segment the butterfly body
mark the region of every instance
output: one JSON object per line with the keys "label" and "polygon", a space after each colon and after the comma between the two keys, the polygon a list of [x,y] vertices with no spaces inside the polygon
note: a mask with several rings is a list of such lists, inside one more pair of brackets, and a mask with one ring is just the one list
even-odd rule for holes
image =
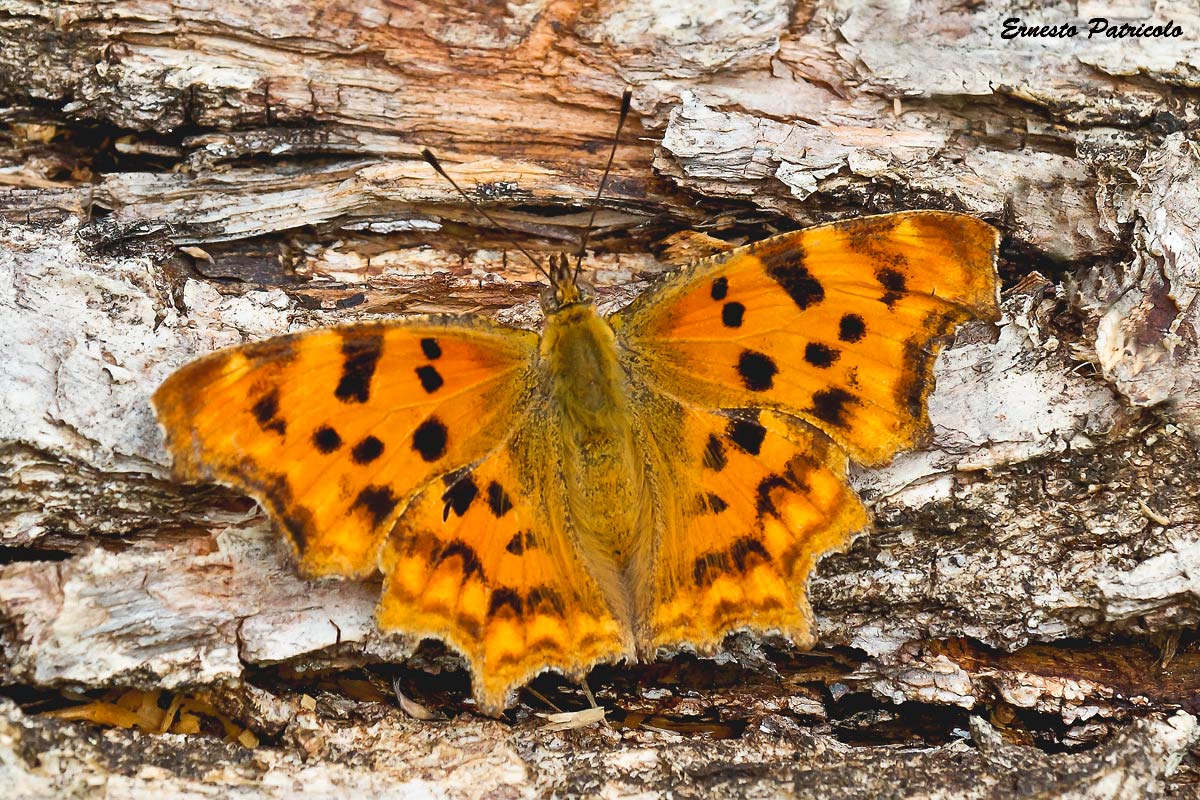
{"label": "butterfly body", "polygon": [[644,463],[634,433],[629,378],[621,368],[612,330],[591,305],[582,303],[550,313],[540,346],[551,387],[552,414],[562,437],[561,465],[573,516],[582,530],[603,539],[619,562],[629,548],[619,542],[634,525],[634,517],[643,503],[640,478]]}
{"label": "butterfly body", "polygon": [[489,713],[503,710],[513,689],[547,668],[578,676],[598,662],[652,658],[664,648],[713,651],[733,629],[781,633],[802,647],[813,644],[812,616],[804,589],[819,555],[842,547],[868,522],[867,512],[846,481],[847,455],[868,466],[918,442],[928,429],[925,408],[938,343],[966,318],[996,318],[996,231],[971,217],[941,212],[908,212],[826,225],[786,234],[691,264],[609,318],[596,313],[592,289],[560,258],[552,260],[552,284],[542,296],[547,318],[540,336],[471,317],[417,317],[304,332],[211,354],[171,375],[153,398],[178,475],[191,480],[220,480],[255,496],[292,544],[305,575],[361,577],[379,569],[386,577],[377,619],[380,629],[440,639],[463,654],[473,674],[476,700]]}
{"label": "butterfly body", "polygon": [[647,463],[636,433],[629,377],[622,368],[613,329],[596,311],[591,301],[578,298],[564,306],[548,305],[533,382],[542,396],[530,400],[534,408],[544,403],[540,424],[557,436],[556,457],[548,463],[528,465],[530,469],[547,469],[546,479],[560,481],[567,514],[577,535],[580,552],[591,574],[602,577],[598,583],[612,613],[630,626],[636,614],[631,571],[634,555],[647,541],[646,511],[650,506],[644,472]]}

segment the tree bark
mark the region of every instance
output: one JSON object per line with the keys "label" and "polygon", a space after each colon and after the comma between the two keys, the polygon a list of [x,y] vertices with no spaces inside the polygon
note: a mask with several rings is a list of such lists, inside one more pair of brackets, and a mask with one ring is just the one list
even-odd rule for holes
{"label": "tree bark", "polygon": [[[1058,3],[1022,12],[1026,25],[1078,24],[1072,38],[1001,38],[1012,5],[996,2],[580,2],[476,3],[90,2],[0,3],[0,389],[0,781],[21,797],[207,795],[214,786],[256,797],[350,793],[516,796],[679,792],[699,796],[1197,797],[1200,693],[1200,350],[1199,14],[1188,2]],[[876,522],[847,552],[823,559],[810,587],[820,638],[813,654],[745,635],[730,639],[727,658],[598,669],[590,681],[609,724],[555,732],[533,714],[588,706],[577,687],[544,677],[501,722],[473,714],[458,661],[440,649],[373,630],[378,583],[304,582],[255,504],[225,489],[174,485],[148,398],[170,372],[203,352],[284,332],[410,312],[473,310],[514,325],[537,326],[537,274],[420,159],[428,145],[526,248],[570,249],[588,222],[623,88],[635,98],[590,243],[603,309],[619,308],[670,266],[677,232],[691,228],[737,243],[810,223],[916,207],[967,211],[1002,229],[1003,321],[965,326],[938,360],[929,446],[853,477]],[[259,737],[257,748],[207,735],[99,728],[42,714],[129,688],[206,699],[219,717]],[[1088,18],[1179,25],[1179,37],[1088,38]]]}

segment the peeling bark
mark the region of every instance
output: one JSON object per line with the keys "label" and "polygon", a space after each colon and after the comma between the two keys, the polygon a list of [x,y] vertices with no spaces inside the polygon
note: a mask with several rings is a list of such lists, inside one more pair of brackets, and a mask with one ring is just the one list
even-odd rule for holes
{"label": "peeling bark", "polygon": [[[997,2],[893,5],[840,0],[799,3],[579,3],[572,0],[450,7],[387,3],[0,3],[0,396],[0,695],[0,781],[22,797],[204,795],[212,784],[262,797],[348,792],[526,796],[677,792],[705,796],[1195,797],[1200,620],[1200,387],[1198,361],[1200,16],[1190,3],[1129,2],[1132,17],[1182,26],[1174,39],[1000,39],[1000,21],[1017,12],[1038,25],[1118,13],[1101,2],[1055,3],[1019,12]],[[733,636],[726,657],[597,670],[591,683],[612,724],[552,733],[532,713],[552,710],[529,692],[504,722],[474,716],[454,656],[372,629],[377,583],[303,582],[253,503],[224,490],[173,485],[147,398],[170,371],[205,351],[287,331],[414,311],[477,310],[510,324],[537,326],[537,276],[418,157],[428,145],[528,248],[570,248],[586,225],[621,89],[634,87],[634,109],[591,240],[603,308],[618,308],[667,267],[672,233],[691,227],[732,242],[848,215],[924,207],[969,211],[1003,229],[1004,318],[998,326],[966,325],[938,361],[930,443],[882,468],[853,475],[877,522],[848,552],[823,560],[811,587],[820,647],[798,655],[781,642]],[[256,752],[206,736],[106,731],[37,715],[68,702],[60,693],[114,687],[198,691],[267,740]],[[325,678],[343,674],[390,682],[448,721],[414,721],[388,702],[356,700]],[[536,691],[571,710],[587,704],[574,687],[543,677]]]}
{"label": "peeling bark", "polygon": [[1049,755],[1031,747],[1006,743],[998,732],[980,719],[971,724],[976,748],[962,742],[935,748],[854,747],[768,714],[738,742],[682,738],[671,734],[622,735],[603,726],[564,734],[548,733],[529,723],[511,725],[475,718],[434,724],[412,721],[392,709],[370,724],[340,726],[311,712],[298,714],[289,736],[291,747],[252,752],[213,742],[195,744],[180,737],[76,729],[64,732],[3,702],[0,706],[0,738],[12,755],[0,765],[0,773],[20,796],[92,796],[98,791],[120,796],[209,797],[213,783],[228,785],[248,797],[291,797],[301,790],[317,796],[367,795],[397,797],[428,795],[458,797],[625,796],[668,788],[682,797],[770,797],[795,794],[828,798],[896,798],[936,795],[998,800],[1015,796],[1131,800],[1159,794],[1185,751],[1197,738],[1195,719],[1181,713],[1164,720],[1141,720],[1090,753]]}

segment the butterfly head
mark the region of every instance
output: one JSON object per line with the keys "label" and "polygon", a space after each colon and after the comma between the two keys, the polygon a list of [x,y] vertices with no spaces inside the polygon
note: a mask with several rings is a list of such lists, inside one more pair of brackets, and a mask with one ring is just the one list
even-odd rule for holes
{"label": "butterfly head", "polygon": [[541,303],[544,313],[549,314],[573,305],[593,303],[595,293],[594,287],[588,282],[580,278],[577,270],[571,266],[569,257],[565,252],[550,255],[549,262],[550,266],[548,276],[552,285],[545,288],[541,295]]}

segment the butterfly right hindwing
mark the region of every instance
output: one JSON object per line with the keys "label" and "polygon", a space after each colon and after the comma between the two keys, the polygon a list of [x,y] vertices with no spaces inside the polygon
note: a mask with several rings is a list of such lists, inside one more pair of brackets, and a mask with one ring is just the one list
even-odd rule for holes
{"label": "butterfly right hindwing", "polygon": [[777,413],[743,409],[704,411],[679,402],[671,404],[680,425],[665,429],[651,425],[648,431],[661,454],[657,468],[670,471],[668,480],[654,481],[657,491],[653,499],[657,533],[649,585],[640,588],[647,619],[643,649],[648,652],[684,644],[704,652],[718,647],[726,633],[741,628],[780,632],[804,648],[813,644],[812,616],[806,596],[807,581],[819,555],[842,547],[868,523],[867,513],[845,479],[846,458],[832,441],[811,426]]}

